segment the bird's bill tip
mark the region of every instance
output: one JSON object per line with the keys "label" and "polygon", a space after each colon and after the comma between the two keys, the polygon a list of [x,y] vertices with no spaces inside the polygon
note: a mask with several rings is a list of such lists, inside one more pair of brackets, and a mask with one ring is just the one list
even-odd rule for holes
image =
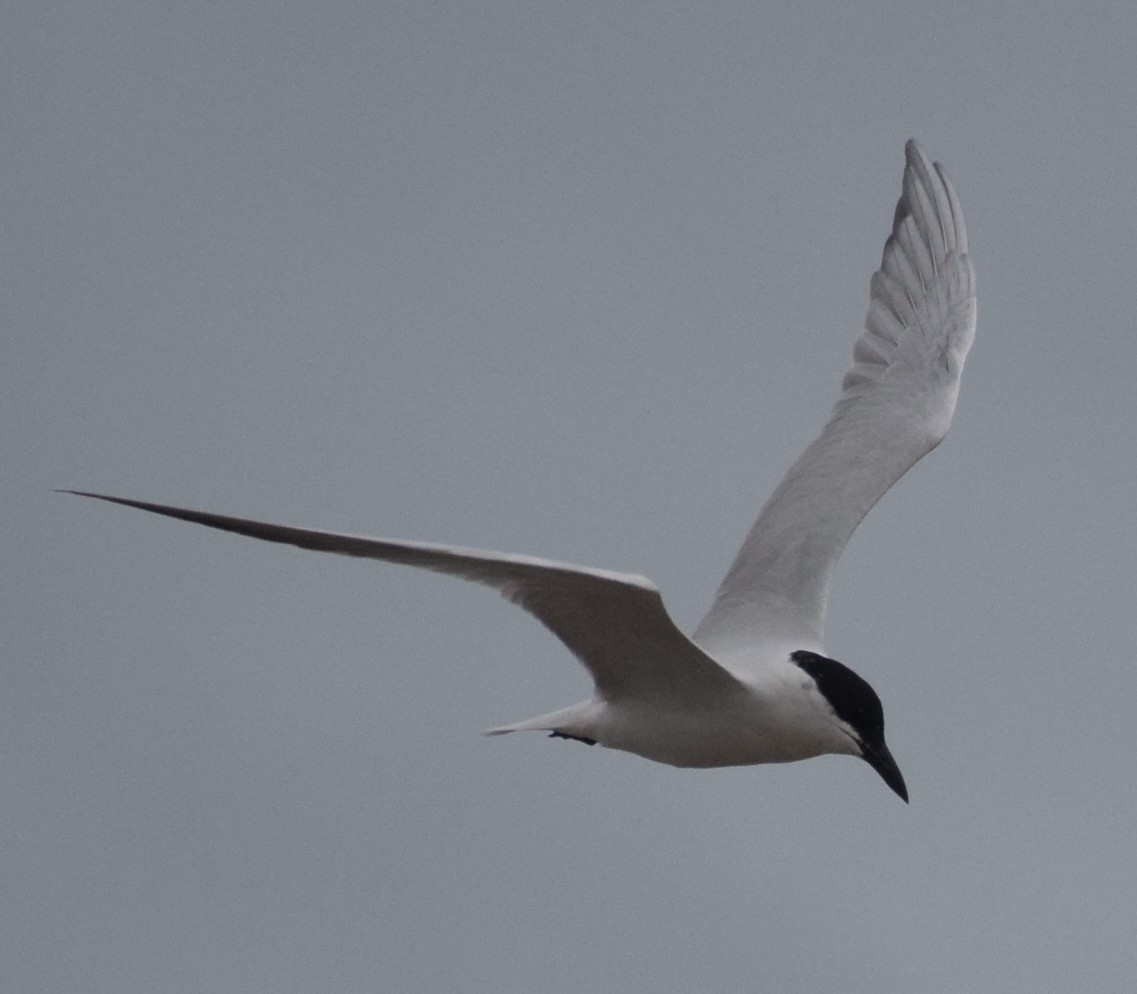
{"label": "bird's bill tip", "polygon": [[882,742],[875,746],[862,745],[862,757],[881,777],[885,782],[905,803],[909,803],[909,796],[903,777],[899,768],[886,745]]}

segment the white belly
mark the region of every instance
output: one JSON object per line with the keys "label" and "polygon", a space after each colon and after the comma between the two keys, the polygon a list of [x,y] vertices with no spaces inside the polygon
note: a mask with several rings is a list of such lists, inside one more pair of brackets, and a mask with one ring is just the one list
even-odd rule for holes
{"label": "white belly", "polygon": [[827,721],[823,721],[811,710],[773,707],[756,696],[746,696],[725,705],[720,700],[708,708],[682,704],[670,706],[640,704],[630,707],[608,704],[596,718],[596,725],[588,735],[604,746],[641,755],[655,761],[679,767],[717,767],[798,761],[831,752],[846,753],[854,751],[852,742]]}

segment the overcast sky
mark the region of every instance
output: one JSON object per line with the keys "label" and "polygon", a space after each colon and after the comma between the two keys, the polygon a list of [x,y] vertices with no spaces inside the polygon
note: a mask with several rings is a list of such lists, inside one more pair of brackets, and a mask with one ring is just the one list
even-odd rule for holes
{"label": "overcast sky", "polygon": [[[1137,9],[1132,4],[864,3],[160,3],[47,0],[9,7],[0,36],[3,295],[0,408],[3,650],[0,667],[0,990],[17,992],[337,992],[1130,991],[1137,979],[1135,514],[1137,313]],[[905,807],[865,764],[834,756],[783,766],[688,772],[533,734],[486,740],[479,730],[572,703],[589,693],[587,674],[540,625],[484,590],[406,569],[304,553],[49,492],[72,486],[308,526],[521,551],[652,576],[684,628],[697,621],[766,494],[824,421],[852,355],[913,135],[948,169],[964,207],[979,287],[979,326],[951,435],[886,497],[857,532],[835,577],[826,647],[876,687],[913,803]]]}

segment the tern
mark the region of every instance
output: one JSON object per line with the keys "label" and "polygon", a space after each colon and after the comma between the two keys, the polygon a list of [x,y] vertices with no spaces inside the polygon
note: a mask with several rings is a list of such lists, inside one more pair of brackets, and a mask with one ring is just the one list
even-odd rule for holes
{"label": "tern", "polygon": [[542,622],[580,660],[595,684],[589,699],[535,718],[486,730],[494,735],[527,730],[624,751],[678,767],[715,767],[788,762],[829,754],[862,757],[906,803],[908,789],[885,741],[882,705],[873,688],[850,668],[827,656],[822,641],[830,574],[856,526],[893,483],[943,439],[953,418],[964,364],[976,326],[975,280],[959,201],[942,167],[909,140],[900,196],[879,269],[871,277],[868,317],[828,421],[766,501],[707,611],[690,638],[669,617],[656,584],[641,576],[512,554],[304,529],[84,491],[64,491],[252,537],[311,550],[387,561],[448,574],[491,587]]}

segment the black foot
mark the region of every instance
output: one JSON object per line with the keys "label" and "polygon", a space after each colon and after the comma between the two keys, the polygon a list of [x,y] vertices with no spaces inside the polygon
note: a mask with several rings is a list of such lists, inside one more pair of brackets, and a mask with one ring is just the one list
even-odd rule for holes
{"label": "black foot", "polygon": [[596,740],[586,737],[570,735],[559,731],[552,731],[549,736],[551,738],[558,738],[577,741],[592,746],[596,744]]}

